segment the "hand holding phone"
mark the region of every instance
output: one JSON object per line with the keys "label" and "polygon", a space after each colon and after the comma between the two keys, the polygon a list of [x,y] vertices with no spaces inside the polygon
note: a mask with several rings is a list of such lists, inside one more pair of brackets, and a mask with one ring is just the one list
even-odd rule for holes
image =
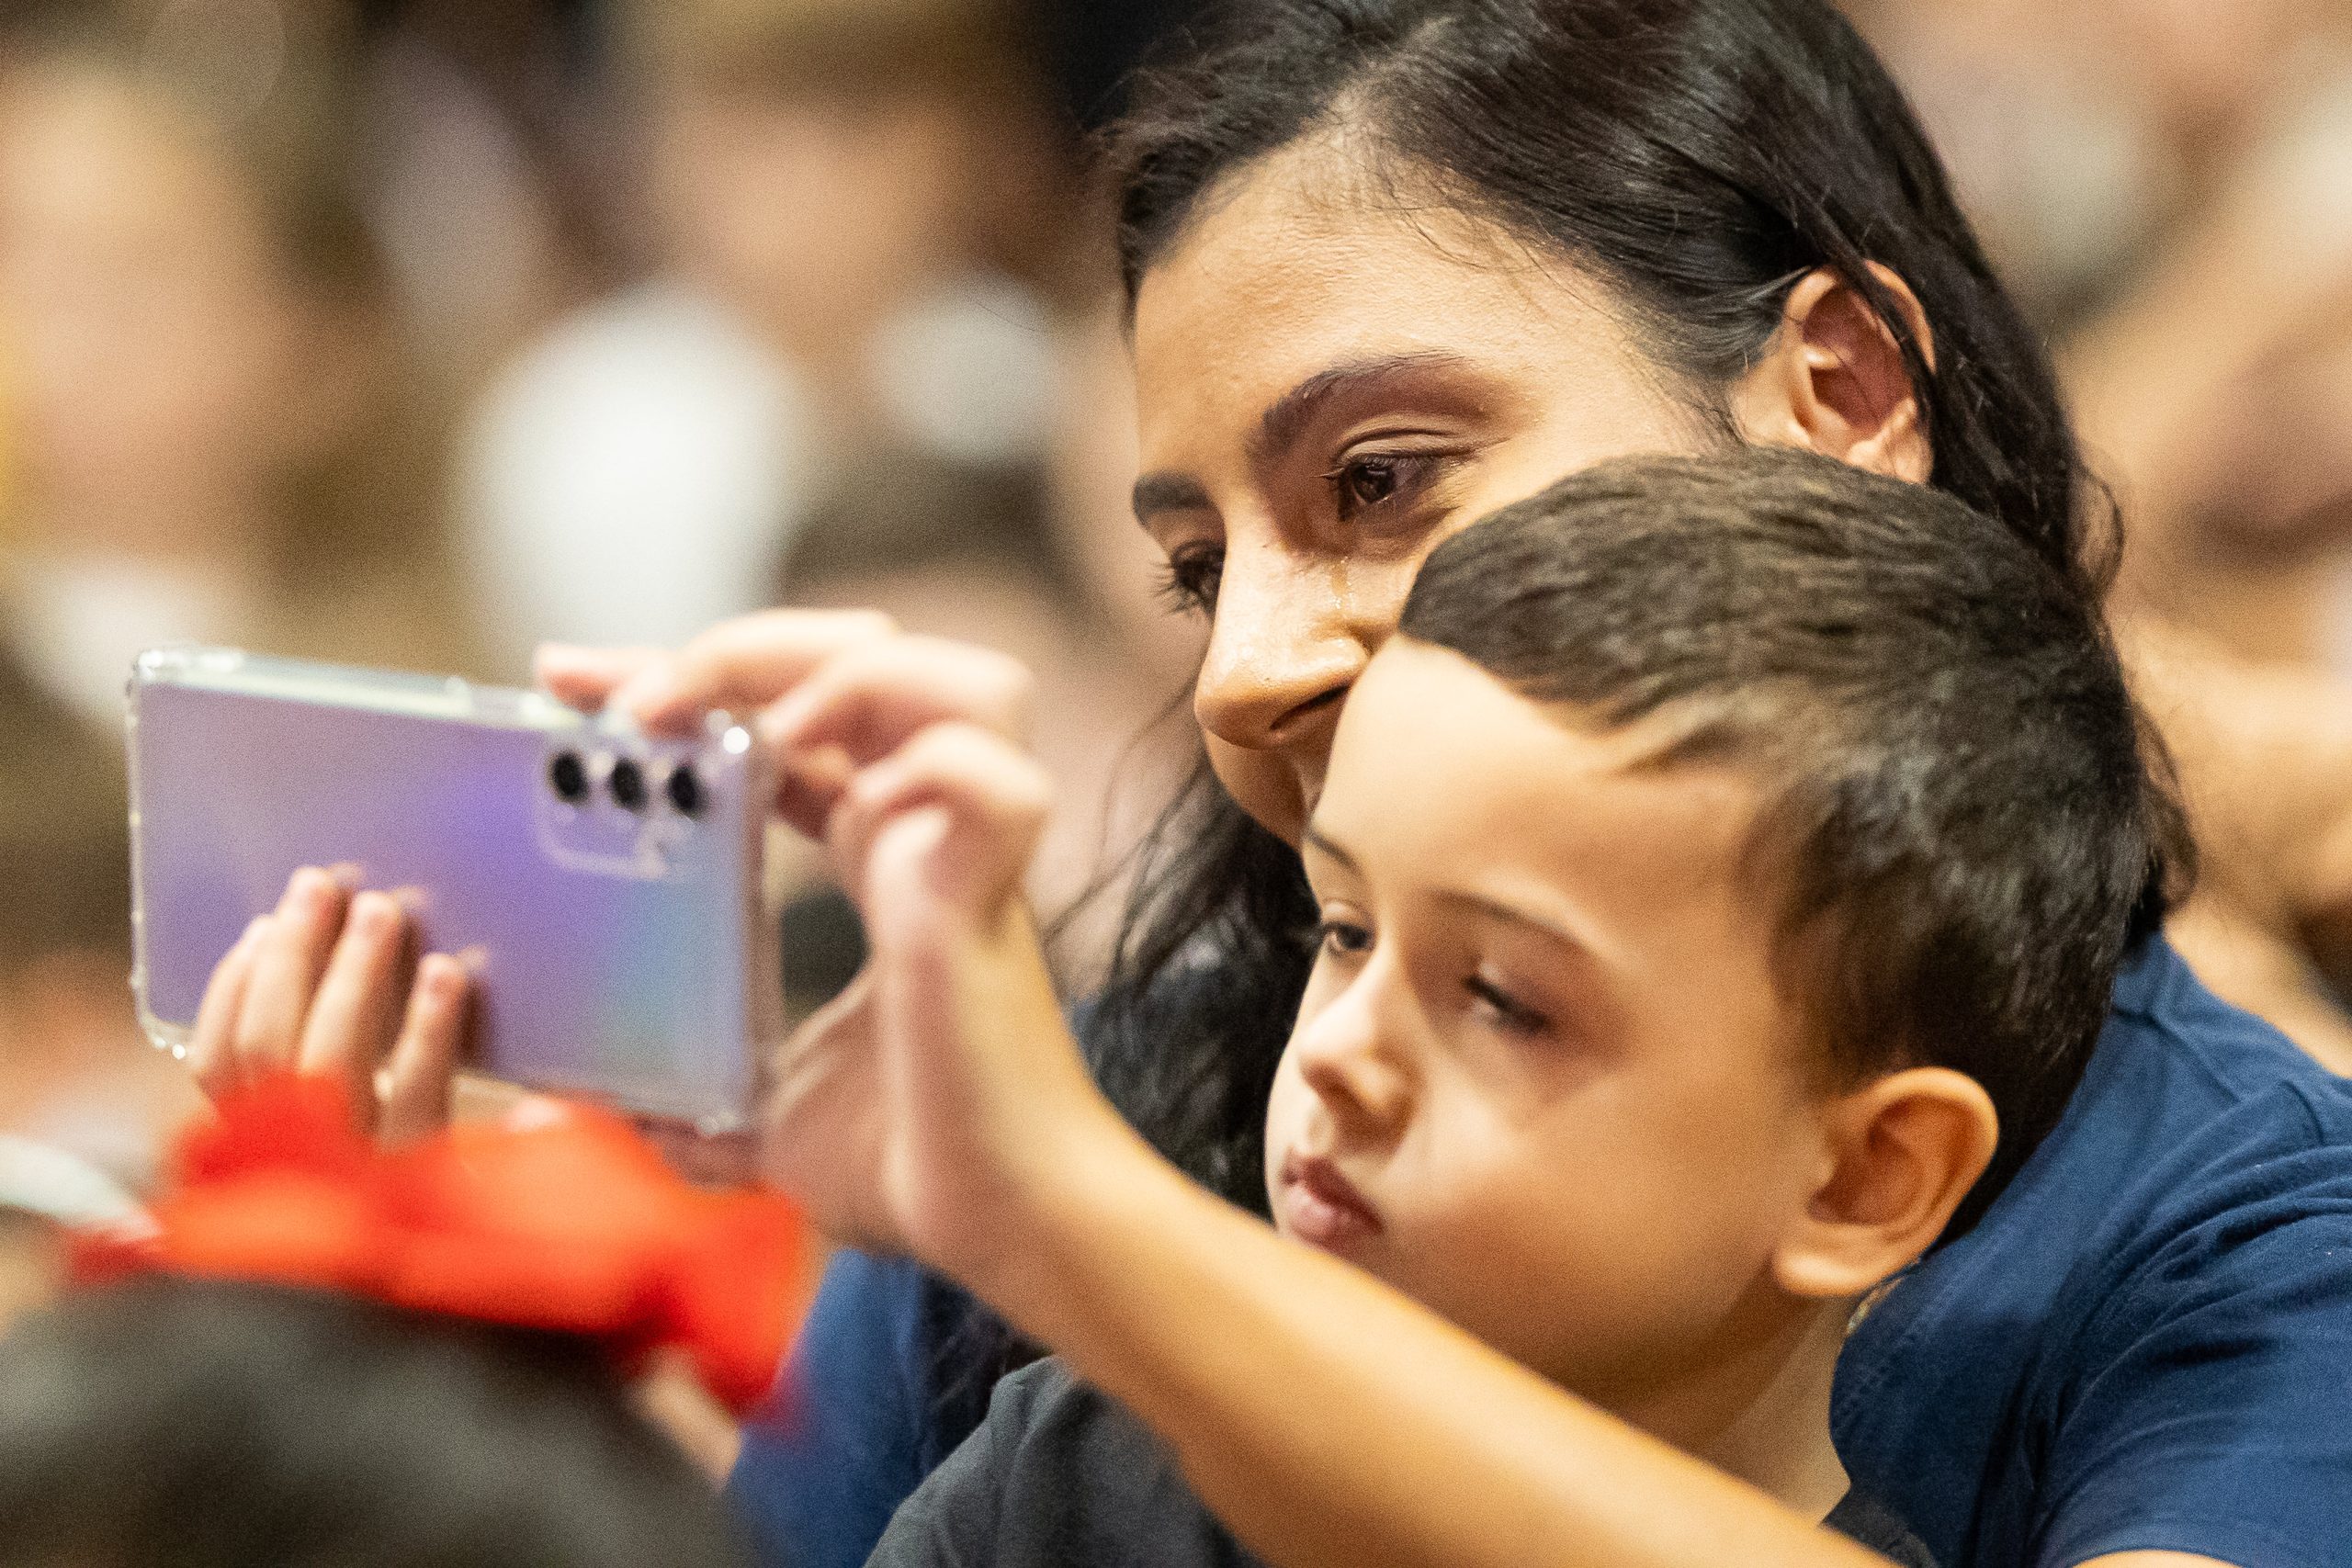
{"label": "hand holding phone", "polygon": [[312,866],[295,873],[275,909],[254,921],[212,974],[186,1047],[187,1058],[205,1093],[217,1099],[262,1071],[288,1067],[340,1078],[379,1137],[404,1143],[428,1134],[447,1121],[470,1010],[470,981],[462,964],[449,954],[416,955],[413,931],[397,899],[378,890],[352,895],[327,872]]}
{"label": "hand holding phone", "polygon": [[[406,927],[421,947],[464,956],[470,977],[469,1065],[505,1081],[721,1129],[748,1113],[761,1055],[780,1032],[779,960],[761,895],[761,849],[771,785],[747,730],[714,716],[695,734],[650,738],[624,722],[588,716],[537,693],[262,659],[223,649],[180,649],[145,655],[133,680],[130,724],[138,995],[150,1037],[183,1054],[200,1047],[216,1076],[225,1062],[319,1054],[327,1032],[361,1042],[342,1054],[356,1064],[403,1030],[369,1011],[407,988],[386,937]],[[350,885],[399,893],[406,919],[309,877],[288,880],[300,867],[341,867]],[[441,962],[427,962],[418,1004],[457,996]],[[244,974],[220,957],[249,939]]]}

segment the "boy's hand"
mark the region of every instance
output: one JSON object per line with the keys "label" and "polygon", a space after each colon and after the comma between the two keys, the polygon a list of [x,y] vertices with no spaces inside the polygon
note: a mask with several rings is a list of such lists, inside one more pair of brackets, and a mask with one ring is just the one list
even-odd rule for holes
{"label": "boy's hand", "polygon": [[822,666],[762,719],[761,730],[798,779],[797,803],[820,824],[830,856],[865,919],[871,958],[856,986],[786,1045],[768,1117],[768,1167],[775,1178],[863,1238],[901,1247],[978,1283],[1025,1209],[1066,1174],[1057,1150],[1114,1118],[1093,1089],[1064,1024],[1022,887],[1054,795],[1045,773],[1017,742],[1028,721],[1029,676],[1016,662],[988,651],[928,638],[900,637],[848,650]]}
{"label": "boy's hand", "polygon": [[255,920],[213,972],[191,1034],[187,1056],[201,1088],[215,1099],[264,1072],[288,1068],[340,1077],[370,1129],[388,1140],[408,1140],[447,1122],[456,1071],[467,1028],[470,979],[458,961],[446,954],[414,955],[412,927],[396,899],[380,892],[351,894],[326,871],[308,867],[295,874],[275,911]]}

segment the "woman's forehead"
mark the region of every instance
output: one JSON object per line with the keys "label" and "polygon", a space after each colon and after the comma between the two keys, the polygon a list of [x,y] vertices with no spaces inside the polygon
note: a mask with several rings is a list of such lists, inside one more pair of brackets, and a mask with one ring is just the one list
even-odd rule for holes
{"label": "woman's forehead", "polygon": [[1353,171],[1330,149],[1306,145],[1269,156],[1215,188],[1174,244],[1142,277],[1135,315],[1136,356],[1144,420],[1249,404],[1260,410],[1305,380],[1346,365],[1442,355],[1503,375],[1544,373],[1567,363],[1631,359],[1631,338],[1605,289],[1565,257],[1539,251],[1502,229],[1400,186]]}

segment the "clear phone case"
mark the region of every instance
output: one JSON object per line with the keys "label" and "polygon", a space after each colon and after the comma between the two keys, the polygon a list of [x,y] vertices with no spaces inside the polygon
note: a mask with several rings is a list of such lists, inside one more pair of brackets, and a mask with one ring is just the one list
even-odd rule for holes
{"label": "clear phone case", "polygon": [[763,913],[761,858],[768,786],[748,733],[721,717],[694,741],[654,739],[526,691],[271,659],[220,649],[163,649],[141,656],[131,681],[129,726],[135,887],[135,987],[144,1029],[161,1047],[184,1048],[211,971],[254,917],[272,909],[290,874],[304,864],[345,868],[357,885],[400,892],[430,949],[464,954],[476,968],[475,1067],[502,1079],[720,1128],[739,1123],[750,1106],[761,1042],[774,1038],[782,1010],[775,924]]}

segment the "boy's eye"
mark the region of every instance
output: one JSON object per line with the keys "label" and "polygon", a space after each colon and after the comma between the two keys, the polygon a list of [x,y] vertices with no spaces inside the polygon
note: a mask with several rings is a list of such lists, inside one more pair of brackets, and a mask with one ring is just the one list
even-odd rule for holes
{"label": "boy's eye", "polygon": [[1495,983],[1481,976],[1475,975],[1464,980],[1464,988],[1480,1007],[1490,1014],[1499,1026],[1512,1032],[1532,1034],[1546,1029],[1550,1021],[1544,1013],[1520,1001]]}
{"label": "boy's eye", "polygon": [[1226,554],[1222,547],[1205,543],[1184,545],[1172,551],[1161,569],[1159,591],[1161,598],[1181,613],[1214,614]]}
{"label": "boy's eye", "polygon": [[1318,924],[1316,934],[1318,947],[1336,954],[1359,955],[1369,951],[1374,943],[1372,934],[1368,929],[1354,922],[1334,919],[1326,919]]}

